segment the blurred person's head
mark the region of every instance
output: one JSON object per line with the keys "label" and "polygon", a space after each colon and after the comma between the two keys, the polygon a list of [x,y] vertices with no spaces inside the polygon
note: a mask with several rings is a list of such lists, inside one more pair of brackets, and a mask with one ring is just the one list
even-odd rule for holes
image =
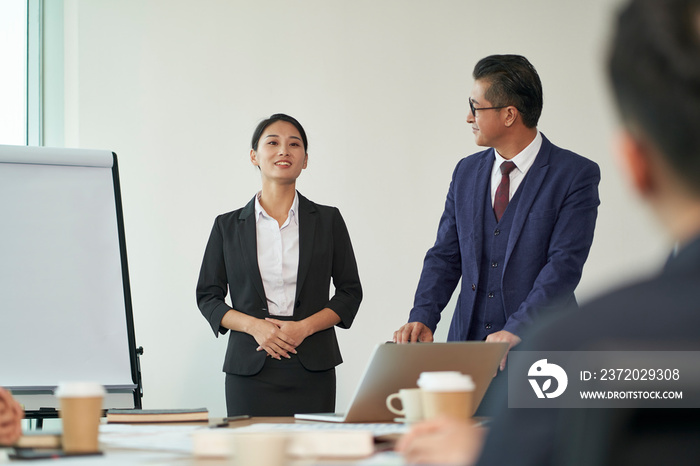
{"label": "blurred person's head", "polygon": [[624,128],[619,139],[619,155],[635,189],[654,209],[677,240],[684,241],[700,233],[700,0],[633,0],[624,8],[618,19],[609,59],[609,72],[613,90]]}

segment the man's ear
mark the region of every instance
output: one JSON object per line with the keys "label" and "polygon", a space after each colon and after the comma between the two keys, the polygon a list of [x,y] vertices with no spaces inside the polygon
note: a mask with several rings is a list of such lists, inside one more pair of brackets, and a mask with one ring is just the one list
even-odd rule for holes
{"label": "man's ear", "polygon": [[616,147],[616,153],[620,168],[628,179],[634,190],[641,196],[646,197],[654,191],[655,187],[653,172],[654,168],[648,147],[641,141],[630,133],[629,130],[623,129],[617,136]]}
{"label": "man's ear", "polygon": [[519,112],[516,107],[512,106],[508,106],[503,109],[504,113],[504,123],[507,127],[511,127],[515,123],[519,117]]}

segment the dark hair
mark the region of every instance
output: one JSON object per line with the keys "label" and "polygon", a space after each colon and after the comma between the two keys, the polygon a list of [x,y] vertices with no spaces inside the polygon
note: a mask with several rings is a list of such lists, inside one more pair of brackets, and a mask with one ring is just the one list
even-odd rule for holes
{"label": "dark hair", "polygon": [[475,80],[483,79],[489,81],[491,85],[484,95],[493,106],[515,106],[522,116],[524,125],[530,128],[536,127],[542,111],[543,103],[542,85],[538,74],[534,67],[525,57],[518,55],[491,55],[480,60],[476,65],[473,72],[473,76]]}
{"label": "dark hair", "polygon": [[658,148],[673,171],[696,193],[700,193],[700,63],[700,0],[670,0],[658,1],[640,0],[631,2],[620,14],[609,58],[608,68],[615,97],[624,123],[633,131],[638,130]]}
{"label": "dark hair", "polygon": [[259,140],[266,128],[278,121],[283,121],[294,125],[300,134],[304,147],[306,153],[308,150],[308,142],[306,134],[300,123],[294,118],[285,114],[277,113],[279,114],[274,114],[268,118],[260,122],[254,131],[251,143],[252,149],[257,151]]}

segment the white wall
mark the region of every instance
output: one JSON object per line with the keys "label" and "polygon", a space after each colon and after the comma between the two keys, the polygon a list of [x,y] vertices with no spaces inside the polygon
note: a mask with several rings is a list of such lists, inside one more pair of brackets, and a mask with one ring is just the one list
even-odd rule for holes
{"label": "white wall", "polygon": [[[58,19],[63,21],[63,73],[47,80],[63,79],[63,95],[51,96],[64,118],[46,122],[50,145],[114,150],[119,157],[137,341],[143,348],[144,407],[206,406],[217,416],[225,413],[221,367],[227,339],[215,339],[196,306],[194,292],[203,251],[215,215],[244,205],[259,188],[259,175],[248,161],[249,139],[258,120],[281,111],[299,118],[309,134],[309,167],[299,180],[298,189],[314,201],[339,207],[348,225],[359,264],[365,297],[353,329],[339,332],[345,363],[338,368],[338,409],[345,408],[374,344],[391,338],[392,332],[407,319],[426,249],[432,244],[455,162],[478,149],[465,122],[472,69],[477,60],[492,53],[521,53],[537,67],[544,85],[545,105],[540,128],[553,142],[590,158],[602,166],[601,204],[595,241],[578,293],[584,300],[660,262],[668,245],[637,200],[628,195],[611,155],[611,141],[616,125],[603,74],[604,43],[617,0],[562,1],[370,0],[237,1],[227,0],[65,0]],[[444,341],[453,304],[449,305],[436,336]]]}

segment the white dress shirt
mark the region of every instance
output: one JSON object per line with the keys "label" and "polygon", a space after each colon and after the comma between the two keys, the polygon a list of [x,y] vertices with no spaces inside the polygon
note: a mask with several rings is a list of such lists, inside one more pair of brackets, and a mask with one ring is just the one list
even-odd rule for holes
{"label": "white dress shirt", "polygon": [[298,209],[298,193],[295,193],[295,197],[286,220],[282,226],[264,210],[260,203],[261,191],[255,196],[257,255],[259,269],[263,284],[268,306],[268,311],[271,315],[282,316],[293,316],[299,260],[299,228],[297,215]]}
{"label": "white dress shirt", "polygon": [[[532,142],[518,154],[509,161],[515,162],[516,168],[511,171],[509,176],[510,182],[509,201],[513,197],[525,176],[533,164],[542,144],[542,137],[539,130]],[[491,177],[491,199],[493,205],[497,188],[501,181],[502,175],[500,169],[501,164],[507,160],[500,155],[496,150],[494,150],[495,156]]]}

